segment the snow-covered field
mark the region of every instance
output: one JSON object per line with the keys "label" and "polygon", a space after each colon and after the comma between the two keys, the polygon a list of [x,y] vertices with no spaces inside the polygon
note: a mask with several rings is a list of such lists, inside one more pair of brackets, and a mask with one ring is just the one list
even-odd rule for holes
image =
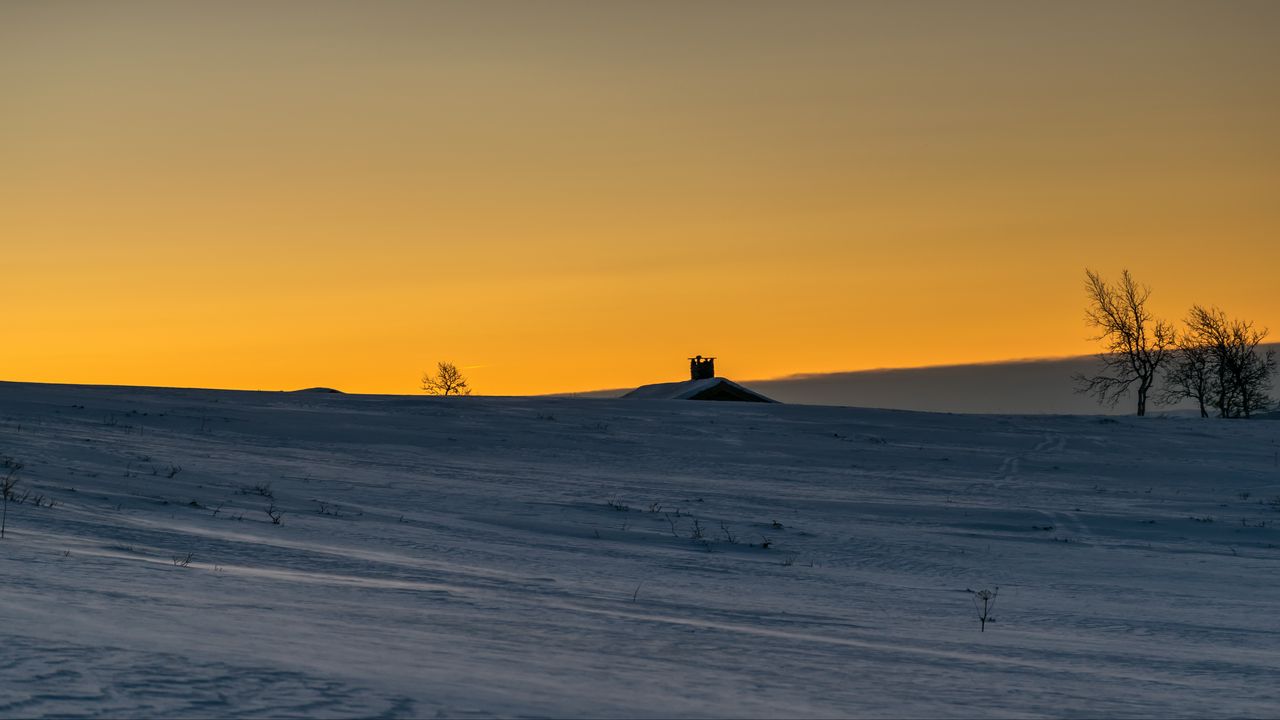
{"label": "snow-covered field", "polygon": [[[1280,423],[1121,418],[964,416],[805,406],[582,399],[427,398],[0,384],[0,461],[24,466],[0,550],[0,716],[823,716],[1112,716],[1277,717],[1280,706]],[[981,633],[968,589],[998,588],[995,622]]]}

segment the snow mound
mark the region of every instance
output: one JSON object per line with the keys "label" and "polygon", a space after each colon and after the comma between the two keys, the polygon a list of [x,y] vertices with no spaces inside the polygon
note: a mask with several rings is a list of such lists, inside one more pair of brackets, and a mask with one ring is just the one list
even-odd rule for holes
{"label": "snow mound", "polygon": [[632,399],[677,400],[728,400],[754,402],[777,402],[769,398],[723,377],[714,377],[703,379],[645,385],[626,393],[622,397]]}

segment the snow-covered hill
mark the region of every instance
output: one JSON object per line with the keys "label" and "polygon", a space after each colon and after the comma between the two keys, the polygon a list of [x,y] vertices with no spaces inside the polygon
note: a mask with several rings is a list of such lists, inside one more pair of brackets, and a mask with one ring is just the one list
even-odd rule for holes
{"label": "snow-covered hill", "polygon": [[[0,551],[0,716],[674,716],[1275,716],[1280,706],[1280,423],[1181,419],[965,416],[804,406],[581,399],[433,398],[0,384],[0,477],[22,464]],[[981,633],[969,590],[999,587],[994,623]]]}

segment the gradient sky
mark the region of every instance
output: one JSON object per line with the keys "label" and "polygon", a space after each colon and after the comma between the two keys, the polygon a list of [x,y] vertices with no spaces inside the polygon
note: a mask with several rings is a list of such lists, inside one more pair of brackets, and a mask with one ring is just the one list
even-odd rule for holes
{"label": "gradient sky", "polygon": [[719,372],[742,380],[829,371],[1090,353],[1082,316],[1086,265],[1114,277],[1123,266],[1154,287],[1156,309],[1178,318],[1195,301],[1280,327],[1280,2],[618,2],[58,2],[0,1],[0,244],[5,265],[0,379],[278,389],[325,385],[361,392],[416,392],[420,373],[440,359],[456,362],[485,395],[573,391],[682,378],[688,354],[717,354]]}

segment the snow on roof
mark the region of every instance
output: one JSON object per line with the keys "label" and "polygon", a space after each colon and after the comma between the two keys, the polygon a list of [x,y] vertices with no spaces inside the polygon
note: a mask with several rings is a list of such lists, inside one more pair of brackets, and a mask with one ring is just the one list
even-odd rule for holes
{"label": "snow on roof", "polygon": [[715,391],[721,391],[730,395],[743,395],[740,399],[764,402],[777,402],[723,377],[714,377],[705,379],[644,385],[622,396],[623,398],[639,399],[680,400],[700,399],[699,396]]}

